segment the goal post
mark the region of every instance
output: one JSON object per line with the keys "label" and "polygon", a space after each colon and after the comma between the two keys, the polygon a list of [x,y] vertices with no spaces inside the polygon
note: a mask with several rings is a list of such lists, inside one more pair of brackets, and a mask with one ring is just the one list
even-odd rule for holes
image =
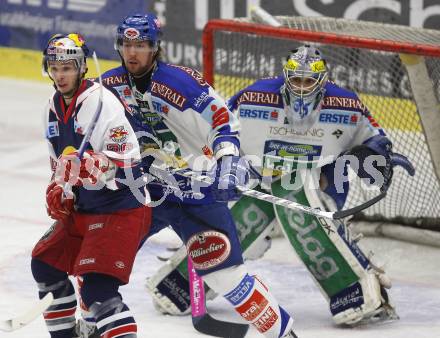
{"label": "goal post", "polygon": [[[320,49],[328,63],[330,79],[343,87],[355,91],[393,142],[394,151],[406,155],[416,167],[416,177],[409,177],[401,168],[396,168],[387,198],[358,216],[362,220],[399,223],[427,229],[440,231],[440,111],[439,107],[440,87],[440,31],[387,24],[321,17],[294,17],[276,16],[282,26],[276,27],[254,23],[246,18],[227,20],[216,19],[208,22],[203,33],[203,71],[206,80],[212,84],[223,97],[227,98],[259,78],[282,74],[282,64],[291,49],[305,43],[315,45]],[[355,184],[351,186],[347,207],[361,203],[373,195]]]}

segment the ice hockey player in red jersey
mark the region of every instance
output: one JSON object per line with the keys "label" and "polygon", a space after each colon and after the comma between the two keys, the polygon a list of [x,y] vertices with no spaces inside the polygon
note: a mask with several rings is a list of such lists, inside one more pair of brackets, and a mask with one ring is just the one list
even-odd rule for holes
{"label": "ice hockey player in red jersey", "polygon": [[[56,221],[33,248],[31,265],[33,276],[37,283],[40,299],[50,292],[54,295],[54,303],[43,313],[51,338],[67,338],[78,337],[75,316],[77,305],[74,287],[67,276],[77,275],[82,277],[81,299],[92,313],[97,325],[96,337],[136,337],[137,327],[133,316],[118,291],[119,286],[128,283],[134,260],[138,248],[149,231],[151,220],[151,208],[146,205],[149,201],[149,194],[143,187],[139,191],[144,198],[136,197],[129,186],[119,183],[125,179],[125,172],[137,175],[140,158],[139,145],[134,132],[126,116],[124,106],[114,94],[97,83],[83,79],[87,69],[86,57],[90,53],[81,35],[72,33],[67,35],[55,35],[49,41],[44,51],[43,65],[45,71],[52,80],[56,91],[50,98],[44,114],[45,131],[53,174],[46,193],[47,213]],[[83,157],[79,159],[77,155],[85,133],[91,124],[100,102],[102,93],[102,109]]]}

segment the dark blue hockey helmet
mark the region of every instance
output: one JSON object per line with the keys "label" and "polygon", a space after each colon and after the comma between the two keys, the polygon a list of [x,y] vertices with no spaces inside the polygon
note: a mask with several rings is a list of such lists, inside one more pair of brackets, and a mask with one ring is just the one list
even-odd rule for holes
{"label": "dark blue hockey helmet", "polygon": [[125,17],[122,22],[118,25],[116,38],[115,49],[118,50],[118,46],[121,46],[123,41],[148,41],[153,48],[157,49],[160,43],[162,32],[160,23],[158,19],[154,14],[149,13],[147,14],[136,14]]}

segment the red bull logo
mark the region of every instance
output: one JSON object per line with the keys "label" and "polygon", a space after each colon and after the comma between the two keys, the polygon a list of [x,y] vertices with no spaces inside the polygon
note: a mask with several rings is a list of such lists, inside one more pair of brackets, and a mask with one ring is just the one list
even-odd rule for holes
{"label": "red bull logo", "polygon": [[62,47],[65,46],[63,42],[59,40],[58,40],[54,42],[53,45],[54,46],[58,47]]}
{"label": "red bull logo", "polygon": [[110,138],[115,142],[119,142],[117,143],[124,142],[128,137],[129,133],[125,128],[124,126],[120,126],[115,128],[110,129]]}

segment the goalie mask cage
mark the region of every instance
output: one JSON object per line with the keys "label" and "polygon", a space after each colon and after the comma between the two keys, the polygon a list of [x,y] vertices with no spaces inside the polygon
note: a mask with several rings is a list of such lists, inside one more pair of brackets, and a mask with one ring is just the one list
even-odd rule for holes
{"label": "goalie mask cage", "polygon": [[[289,51],[304,43],[309,43],[319,48],[327,61],[330,79],[341,86],[355,91],[393,142],[394,151],[408,156],[416,169],[415,177],[411,177],[398,166],[394,171],[393,182],[386,198],[359,215],[357,219],[399,223],[440,231],[440,113],[439,109],[440,75],[440,31],[422,29],[386,24],[320,17],[276,17],[282,26],[276,27],[252,23],[248,19],[210,20],[203,31],[203,58],[204,76],[223,97],[227,98],[259,78],[282,74],[282,65]],[[358,181],[351,185],[346,207],[357,205],[378,193],[362,189]]]}

